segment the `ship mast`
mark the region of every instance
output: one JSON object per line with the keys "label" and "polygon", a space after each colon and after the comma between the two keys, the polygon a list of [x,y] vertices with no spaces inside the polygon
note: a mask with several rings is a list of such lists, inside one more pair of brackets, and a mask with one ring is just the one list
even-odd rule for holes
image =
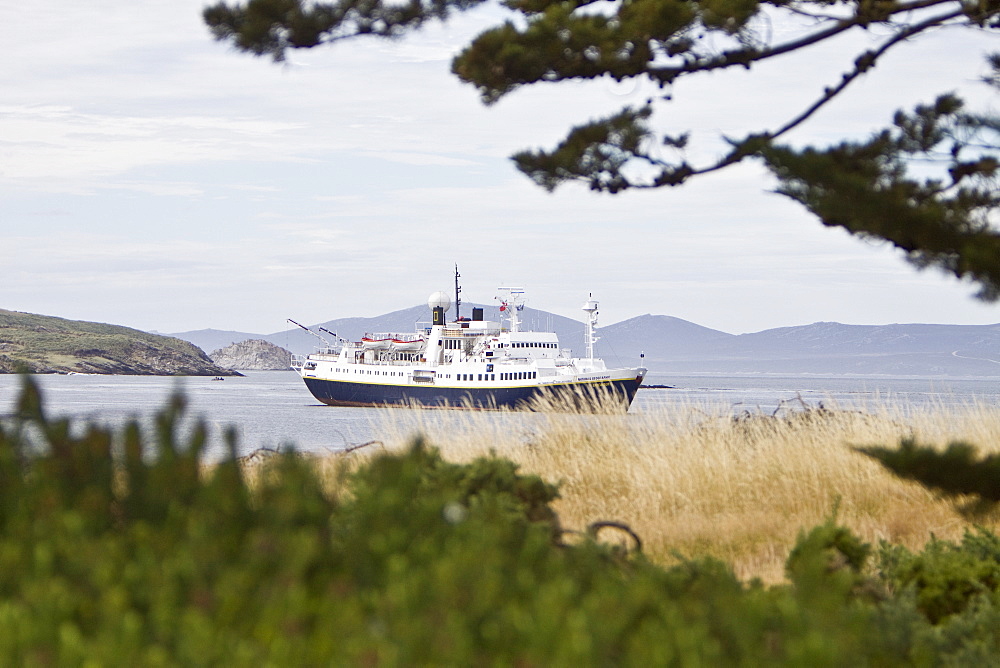
{"label": "ship mast", "polygon": [[521,323],[519,313],[524,307],[524,298],[525,290],[521,287],[501,287],[497,289],[499,294],[498,298],[501,302],[500,310],[502,319],[505,312],[510,321],[509,331],[513,333],[520,332],[519,328]]}
{"label": "ship mast", "polygon": [[455,320],[456,322],[460,320],[460,307],[461,301],[460,297],[461,289],[459,282],[460,275],[456,262],[455,267],[455,303],[456,313]]}

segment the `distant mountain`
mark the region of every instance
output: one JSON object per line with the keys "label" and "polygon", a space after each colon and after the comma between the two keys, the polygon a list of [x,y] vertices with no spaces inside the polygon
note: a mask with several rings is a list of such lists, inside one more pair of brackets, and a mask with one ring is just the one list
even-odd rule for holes
{"label": "distant mountain", "polygon": [[[612,366],[641,363],[655,371],[680,373],[869,374],[903,375],[1000,376],[1000,325],[893,324],[889,325],[851,325],[829,322],[771,329],[749,334],[734,335],[669,316],[647,314],[599,328],[597,351]],[[366,333],[414,330],[418,323],[429,324],[429,313],[425,304],[370,318],[342,318],[310,326],[313,331],[332,339],[320,327],[354,341]],[[299,354],[309,354],[320,342],[313,335],[297,328],[268,335],[204,330],[174,335],[209,350],[241,340],[261,338]],[[563,346],[583,355],[585,347],[585,324],[581,321],[536,309],[526,308],[522,311],[523,328],[556,332]],[[464,304],[463,315],[470,316],[474,305],[484,308],[487,319],[498,319],[497,305]]]}
{"label": "distant mountain", "polygon": [[[671,316],[646,314],[598,329],[599,340],[597,349],[609,364],[616,359],[622,364],[634,364],[640,360],[640,355],[644,354],[643,362],[648,366],[652,362],[723,347],[738,337],[731,334],[712,329]],[[584,336],[581,323],[581,345]]]}
{"label": "distant mountain", "polygon": [[192,343],[207,353],[230,345],[252,339],[258,339],[262,338],[260,334],[234,331],[226,331],[211,329],[204,329],[178,333],[166,334],[172,336]]}
{"label": "distant mountain", "polygon": [[849,325],[827,322],[800,326],[779,328],[717,340],[695,347],[679,345],[657,349],[655,368],[680,372],[925,375],[955,375],[1000,376],[1000,325],[939,325],[925,324]]}
{"label": "distant mountain", "polygon": [[819,322],[804,326],[779,328],[736,337],[732,347],[735,352],[744,351],[758,353],[764,350],[812,355],[817,352],[844,354],[886,354],[947,352],[955,351],[976,356],[997,352],[1000,339],[1000,325],[950,325],[928,324],[848,325],[831,322]]}
{"label": "distant mountain", "polygon": [[[171,335],[193,343],[208,352],[236,343],[252,339],[262,339],[301,355],[309,354],[318,346],[323,345],[320,336],[332,342],[334,337],[329,332],[349,340],[359,340],[364,334],[382,332],[413,332],[419,325],[430,326],[430,313],[426,305],[420,305],[372,317],[348,317],[308,325],[311,333],[296,327],[271,334],[250,333],[209,329],[177,333]],[[525,308],[521,313],[522,329],[543,329],[556,332],[564,346],[582,350],[585,329],[582,322],[537,309]],[[483,308],[486,319],[498,320],[499,312],[496,304],[479,304],[463,302],[462,315],[470,318],[474,307]]]}

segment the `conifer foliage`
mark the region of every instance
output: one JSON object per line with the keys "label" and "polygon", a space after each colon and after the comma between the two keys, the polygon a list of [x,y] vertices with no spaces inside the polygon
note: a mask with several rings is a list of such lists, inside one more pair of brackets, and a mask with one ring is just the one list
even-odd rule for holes
{"label": "conifer foliage", "polygon": [[[891,242],[919,267],[934,267],[977,284],[980,299],[1000,298],[1000,235],[996,230],[1000,117],[968,112],[959,98],[945,94],[911,112],[898,110],[892,124],[866,142],[849,141],[830,147],[795,147],[782,143],[790,132],[807,121],[904,42],[914,42],[936,30],[996,32],[1000,27],[1000,5],[991,0],[932,0],[624,0],[599,4],[590,0],[502,0],[513,18],[479,35],[452,62],[453,73],[476,88],[487,105],[525,86],[579,79],[647,80],[663,91],[643,104],[576,126],[554,150],[523,150],[512,157],[520,170],[549,191],[567,182],[580,182],[595,190],[609,193],[677,185],[746,160],[760,161],[780,180],[779,192],[802,204],[825,225],[841,227],[860,237]],[[817,47],[863,31],[870,43],[861,51],[844,50],[842,75],[833,81],[817,81],[814,99],[800,108],[788,108],[785,121],[774,127],[747,127],[726,137],[730,147],[721,157],[699,164],[687,158],[691,133],[656,131],[653,111],[670,103],[675,82],[697,75],[753,66],[781,57],[806,57]],[[248,0],[218,3],[205,9],[204,18],[216,37],[250,53],[283,60],[288,49],[311,47],[363,36],[398,38],[432,20],[442,20],[482,4],[485,0],[356,1]],[[989,64],[983,83],[998,86],[1000,55],[984,54]],[[872,124],[890,119],[890,109]]]}

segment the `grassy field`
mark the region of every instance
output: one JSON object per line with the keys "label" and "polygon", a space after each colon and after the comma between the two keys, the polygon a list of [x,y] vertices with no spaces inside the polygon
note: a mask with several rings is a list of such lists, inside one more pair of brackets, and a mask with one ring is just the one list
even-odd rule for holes
{"label": "grassy field", "polygon": [[[851,447],[861,445],[896,445],[902,437],[914,437],[923,443],[944,445],[953,440],[965,440],[991,453],[1000,441],[1000,408],[984,406],[944,409],[848,411],[801,406],[771,415],[732,417],[729,408],[675,404],[647,413],[581,415],[569,412],[507,413],[386,409],[376,425],[387,448],[400,448],[421,433],[450,460],[463,463],[492,452],[517,462],[522,470],[561,484],[561,498],[556,505],[564,528],[582,530],[593,521],[610,520],[627,523],[642,539],[645,554],[662,565],[674,562],[678,557],[715,556],[730,564],[741,579],[758,577],[768,583],[782,580],[784,562],[799,533],[820,524],[836,510],[838,520],[869,542],[884,540],[919,550],[931,536],[957,540],[968,525],[951,502],[941,500],[917,484],[901,481]],[[1000,517],[979,518],[984,525],[996,530]],[[348,458],[333,457],[327,464],[336,467],[332,460],[364,460],[361,450]]]}

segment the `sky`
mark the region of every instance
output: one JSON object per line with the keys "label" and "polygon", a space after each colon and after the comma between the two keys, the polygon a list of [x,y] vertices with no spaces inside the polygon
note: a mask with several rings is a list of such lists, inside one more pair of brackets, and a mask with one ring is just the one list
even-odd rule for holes
{"label": "sky", "polygon": [[[755,164],[741,165],[676,188],[600,196],[574,184],[546,194],[515,170],[508,157],[519,149],[555,146],[572,126],[643,102],[650,93],[644,86],[603,80],[523,88],[489,108],[450,73],[450,60],[474,35],[497,22],[499,10],[489,7],[400,41],[360,40],[290,54],[285,65],[239,53],[213,39],[201,20],[201,0],[90,1],[36,0],[0,4],[0,40],[7,52],[0,88],[0,308],[174,333],[207,328],[268,334],[288,329],[287,317],[308,324],[349,316],[373,316],[423,303],[434,290],[452,290],[455,264],[462,274],[463,300],[490,303],[498,286],[524,286],[530,306],[583,320],[580,307],[590,293],[599,301],[602,326],[647,313],[673,316],[734,334],[829,320],[852,324],[924,323],[987,324],[1000,322],[1000,307],[973,300],[974,287],[932,271],[917,272],[894,250],[825,228],[795,203],[769,192],[774,184]],[[789,139],[823,145],[846,137],[863,138],[889,120],[893,112],[957,90],[977,109],[995,108],[995,100],[976,79],[986,73],[982,53],[996,47],[995,36],[945,31],[900,49]],[[693,158],[706,162],[722,151],[721,136],[776,126],[847,68],[854,50],[824,47],[804,60],[786,58],[748,72],[722,73],[676,85],[671,103],[659,107],[654,121],[661,130],[693,130]]]}

